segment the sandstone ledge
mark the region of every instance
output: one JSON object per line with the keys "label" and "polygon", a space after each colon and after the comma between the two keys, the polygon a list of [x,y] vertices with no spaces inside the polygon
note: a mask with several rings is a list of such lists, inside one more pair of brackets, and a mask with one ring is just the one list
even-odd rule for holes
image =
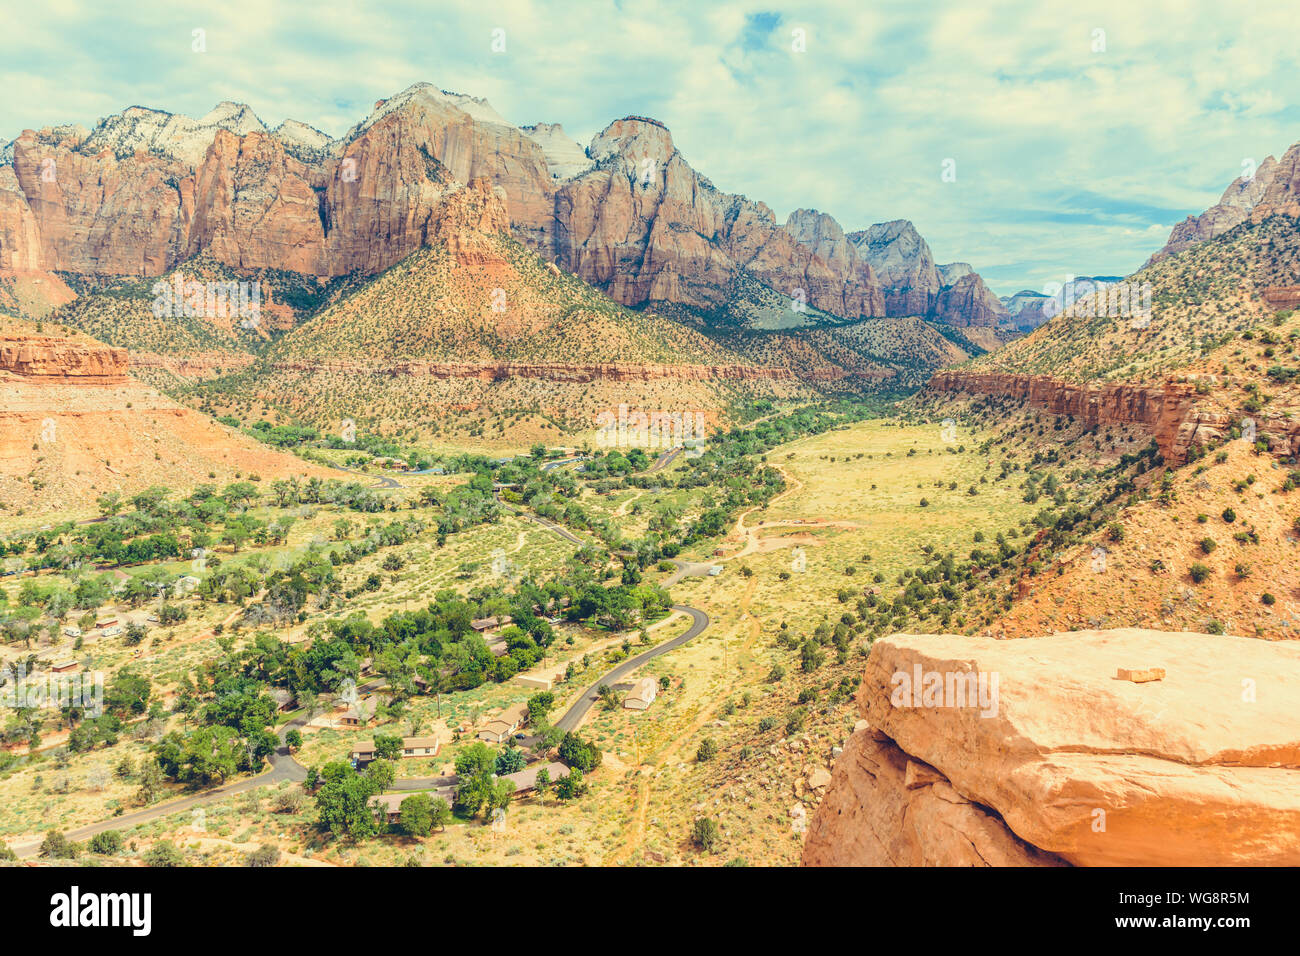
{"label": "sandstone ledge", "polygon": [[[968,863],[1035,865],[1061,860],[1078,865],[1300,865],[1300,675],[1300,645],[1197,634],[1122,629],[1070,633],[1009,642],[955,635],[893,635],[872,646],[858,704],[872,731],[857,734],[837,763],[834,782],[809,831],[803,857],[806,865],[940,865]],[[997,677],[996,707],[944,706],[895,706],[895,674],[910,674],[924,673]],[[906,760],[928,768],[930,796],[906,791]],[[1138,684],[1115,678],[1118,668],[1164,667],[1165,679]]]}

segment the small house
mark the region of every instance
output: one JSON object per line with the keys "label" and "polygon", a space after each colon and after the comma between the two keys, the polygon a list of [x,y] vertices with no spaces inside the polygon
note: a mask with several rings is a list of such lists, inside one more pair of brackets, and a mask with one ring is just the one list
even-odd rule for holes
{"label": "small house", "polygon": [[96,619],[94,626],[97,629],[104,629],[116,625],[118,621],[116,614],[107,614],[104,616]]}
{"label": "small house", "polygon": [[441,742],[440,738],[436,736],[415,736],[402,738],[402,757],[419,757],[436,756],[440,750]]}
{"label": "small house", "polygon": [[178,596],[183,596],[192,593],[199,585],[201,581],[198,577],[191,575],[187,575],[178,579],[174,585],[174,593]]}
{"label": "small house", "polygon": [[294,709],[297,703],[295,695],[286,688],[271,688],[269,695],[275,703],[278,712],[286,712]]}
{"label": "small house", "polygon": [[337,718],[337,723],[342,726],[356,727],[361,725],[363,719],[361,714],[355,706],[350,706]]}
{"label": "small house", "polygon": [[646,676],[637,681],[624,699],[624,705],[625,709],[646,710],[656,698],[658,689],[658,682],[654,677]]}
{"label": "small house", "polygon": [[375,810],[377,818],[382,814],[387,823],[392,824],[398,823],[400,819],[400,807],[403,800],[411,794],[397,793],[391,793],[372,796],[369,801],[369,805]]}
{"label": "small house", "polygon": [[373,740],[358,742],[351,751],[351,759],[354,764],[367,763],[374,760],[376,756],[376,748]]}
{"label": "small house", "polygon": [[77,669],[80,666],[77,660],[68,658],[53,662],[51,666],[51,671],[55,673],[62,673]]}
{"label": "small house", "polygon": [[549,762],[544,764],[540,761],[520,771],[502,776],[498,779],[509,780],[515,784],[514,796],[520,796],[535,791],[537,778],[540,772],[545,769],[552,783],[561,778],[569,775],[569,769],[565,764],[557,762]]}
{"label": "small house", "polygon": [[495,743],[502,743],[513,734],[525,721],[527,717],[527,704],[519,703],[508,708],[495,718],[487,722],[477,735],[480,739]]}

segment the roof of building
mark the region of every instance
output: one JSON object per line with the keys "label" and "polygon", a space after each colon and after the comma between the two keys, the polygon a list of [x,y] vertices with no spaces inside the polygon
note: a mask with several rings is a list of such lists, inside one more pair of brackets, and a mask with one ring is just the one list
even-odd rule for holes
{"label": "roof of building", "polygon": [[387,813],[399,812],[402,801],[412,794],[406,793],[389,793],[372,796],[368,801],[371,806],[382,806]]}
{"label": "roof of building", "polygon": [[569,770],[565,764],[553,761],[544,764],[540,761],[514,773],[505,775],[500,778],[514,782],[517,791],[527,790],[535,787],[537,776],[542,769],[546,770],[551,781],[555,781],[561,777],[568,776]]}
{"label": "roof of building", "polygon": [[653,700],[657,693],[658,687],[658,683],[654,677],[646,676],[636,681],[625,699],[639,699],[647,702]]}
{"label": "roof of building", "polygon": [[426,747],[438,747],[440,743],[440,738],[436,736],[414,736],[403,738],[402,744],[404,749],[410,749]]}

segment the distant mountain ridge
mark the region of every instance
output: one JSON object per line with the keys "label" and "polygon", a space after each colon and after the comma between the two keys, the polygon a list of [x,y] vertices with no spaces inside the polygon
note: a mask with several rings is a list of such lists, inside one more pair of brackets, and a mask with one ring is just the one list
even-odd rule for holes
{"label": "distant mountain ridge", "polygon": [[375,104],[373,111],[338,140],[295,119],[270,129],[246,105],[225,101],[199,119],[136,106],[101,120],[93,130],[71,125],[24,131],[7,148],[0,169],[0,270],[46,270],[92,275],[157,276],[201,251],[234,268],[273,268],[325,277],[381,271],[427,243],[446,196],[478,177],[503,190],[511,230],[522,242],[627,306],[674,304],[715,320],[751,315],[749,304],[730,298],[743,273],[787,300],[790,314],[767,318],[769,326],[807,324],[804,306],[841,319],[913,314],[958,326],[1002,324],[1008,317],[979,281],[936,304],[940,293],[966,276],[942,275],[925,248],[911,285],[904,273],[882,282],[857,233],[847,234],[828,216],[797,213],[781,226],[765,204],[722,192],[685,162],[665,125],[645,117],[626,117],[609,124],[585,150],[556,124],[512,126],[486,100],[420,83]]}

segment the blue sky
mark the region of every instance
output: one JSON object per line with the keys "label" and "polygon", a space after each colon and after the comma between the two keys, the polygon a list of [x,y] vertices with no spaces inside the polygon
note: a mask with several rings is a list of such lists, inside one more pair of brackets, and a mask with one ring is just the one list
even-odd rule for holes
{"label": "blue sky", "polygon": [[[1140,266],[1178,220],[1213,203],[1247,160],[1258,162],[1300,140],[1299,32],[1291,0],[1039,2],[812,2],[808,3],[506,2],[440,3],[248,0],[199,5],[141,0],[128,13],[80,0],[50,0],[38,7],[1,0],[9,9],[0,39],[0,138],[61,121],[86,123],[135,104],[200,116],[222,99],[248,103],[270,126],[289,116],[339,135],[368,112],[374,102],[420,80],[486,98],[512,123],[559,122],[582,144],[614,118],[633,112],[665,121],[685,159],[722,189],[765,201],[781,219],[800,206],[828,211],[848,230],[895,218],[912,219],[940,261],[969,260],[1000,295],[1063,280],[1067,274],[1126,274]],[[491,50],[494,29],[505,30],[505,52]],[[206,52],[192,50],[195,29],[205,30]],[[942,181],[943,163],[955,160],[956,181]]]}

